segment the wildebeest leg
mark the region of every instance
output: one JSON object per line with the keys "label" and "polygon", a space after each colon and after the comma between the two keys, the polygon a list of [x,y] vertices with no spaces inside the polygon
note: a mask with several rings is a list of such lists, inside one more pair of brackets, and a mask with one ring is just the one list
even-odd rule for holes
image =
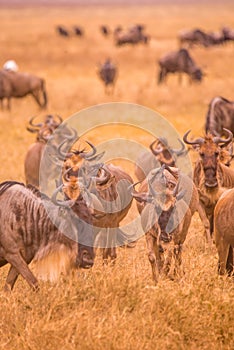
{"label": "wildebeest leg", "polygon": [[114,263],[117,257],[116,250],[116,240],[115,233],[113,228],[111,229],[107,228],[106,231],[106,248],[103,249],[103,259],[104,263],[106,263],[108,262],[108,258],[110,258],[111,262]]}
{"label": "wildebeest leg", "polygon": [[181,272],[182,256],[182,244],[178,244],[174,246],[174,251],[173,251],[175,262],[174,274],[175,276],[179,276]]}
{"label": "wildebeest leg", "polygon": [[39,105],[42,109],[43,105],[40,100],[39,95],[39,91],[37,90],[33,90],[35,91],[31,91],[33,92],[31,93],[38,105]]}
{"label": "wildebeest leg", "polygon": [[163,273],[167,276],[169,273],[171,267],[172,255],[173,257],[172,252],[172,250],[170,249],[168,249],[168,253],[165,260],[163,268]]}
{"label": "wildebeest leg", "polygon": [[14,267],[11,265],[10,269],[7,276],[4,288],[5,291],[10,291],[12,290],[17,279],[19,274],[15,267]]}
{"label": "wildebeest leg", "polygon": [[33,289],[36,290],[38,289],[38,282],[36,278],[30,270],[27,264],[20,254],[19,252],[17,253],[7,253],[5,257],[5,258],[24,278]]}
{"label": "wildebeest leg", "polygon": [[148,253],[148,258],[151,265],[152,271],[152,275],[153,279],[155,282],[156,283],[158,282],[159,274],[159,267],[157,263],[157,259],[160,264],[159,259],[159,248],[157,244],[157,239],[148,232],[147,234],[146,232],[146,241]]}
{"label": "wildebeest leg", "polygon": [[11,99],[9,96],[7,99],[7,107],[10,112],[11,109]]}
{"label": "wildebeest leg", "polygon": [[226,270],[229,276],[233,273],[233,249],[230,245],[229,250],[226,266]]}
{"label": "wildebeest leg", "polygon": [[224,275],[227,271],[226,270],[227,262],[229,253],[230,245],[226,242],[224,241],[222,237],[218,238],[216,238],[216,245],[219,258],[218,269],[218,271],[220,275]]}
{"label": "wildebeest leg", "polygon": [[164,79],[165,75],[164,71],[162,68],[159,72],[158,77],[158,84],[162,83]]}
{"label": "wildebeest leg", "polygon": [[203,223],[205,230],[206,239],[209,244],[211,244],[212,240],[211,241],[210,227],[210,223],[207,217],[204,209],[202,205],[199,203],[197,210],[198,210],[198,213],[200,217],[202,223]]}

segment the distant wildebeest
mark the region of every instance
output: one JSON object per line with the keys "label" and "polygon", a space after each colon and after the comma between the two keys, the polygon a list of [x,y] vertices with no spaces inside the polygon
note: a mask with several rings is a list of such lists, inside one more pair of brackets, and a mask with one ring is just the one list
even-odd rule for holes
{"label": "distant wildebeest", "polygon": [[119,227],[121,222],[127,214],[131,206],[132,199],[129,187],[133,182],[132,178],[121,168],[112,164],[105,164],[97,162],[102,155],[97,153],[95,146],[88,142],[92,149],[90,152],[82,150],[72,149],[68,152],[64,152],[63,147],[64,141],[58,148],[58,152],[60,159],[64,161],[62,168],[62,182],[64,186],[64,194],[69,199],[74,199],[78,197],[82,188],[87,187],[92,194],[94,194],[99,201],[99,205],[102,209],[99,217],[94,219],[93,224],[98,231],[101,231],[99,235],[99,245],[103,250],[103,258],[105,262],[110,258],[113,262],[116,257],[116,251],[117,241],[121,240],[124,246],[125,235]]}
{"label": "distant wildebeest", "polygon": [[206,121],[205,128],[206,132],[209,132],[216,136],[222,136],[223,130],[224,128],[229,129],[233,134],[234,132],[234,101],[231,101],[219,96],[218,96],[214,98],[213,98],[209,104],[208,111],[206,117]]}
{"label": "distant wildebeest", "polygon": [[215,242],[218,253],[219,258],[218,271],[220,275],[224,275],[227,272],[229,276],[233,273],[233,269],[234,263],[233,259],[234,237],[234,222],[233,218],[234,208],[234,189],[231,189],[224,192],[218,201],[214,213],[214,234]]}
{"label": "distant wildebeest", "polygon": [[108,36],[110,33],[110,29],[105,25],[101,25],[100,28],[101,33],[105,36]]}
{"label": "distant wildebeest", "polygon": [[136,44],[142,42],[146,44],[148,43],[149,37],[148,35],[144,34],[143,29],[145,28],[141,25],[136,25],[132,27],[127,31],[125,32],[124,33],[121,27],[117,27],[114,32],[114,37],[115,43],[117,46],[121,46],[127,44]]}
{"label": "distant wildebeest", "polygon": [[199,68],[186,49],[183,48],[178,51],[172,52],[171,52],[163,56],[159,61],[160,70],[158,76],[158,84],[162,83],[166,78],[167,74],[172,73],[179,73],[179,82],[181,82],[181,77],[180,73],[185,73],[190,77],[191,81],[198,81],[198,82],[202,81],[203,75],[201,68]]}
{"label": "distant wildebeest", "polygon": [[117,66],[113,63],[112,63],[110,59],[107,59],[103,64],[99,66],[98,74],[100,78],[103,82],[105,86],[105,93],[107,94],[112,92],[113,93],[114,88],[117,76],[117,71],[118,73]]}
{"label": "distant wildebeest", "polygon": [[183,143],[179,140],[181,144],[181,149],[174,149],[169,146],[167,139],[163,137],[159,138],[155,140],[151,143],[149,147],[151,152],[147,151],[140,154],[136,161],[135,168],[135,175],[139,181],[143,181],[150,171],[151,170],[161,165],[165,164],[169,166],[176,166],[175,162],[177,158],[186,154],[187,152]]}
{"label": "distant wildebeest", "polygon": [[24,97],[28,95],[32,95],[37,103],[41,108],[45,108],[47,105],[47,95],[45,87],[45,80],[41,78],[31,74],[27,73],[23,73],[11,71],[7,71],[3,69],[4,70],[0,70],[0,98],[2,107],[3,109],[3,100],[7,98],[8,104],[8,110],[11,106],[11,98],[20,98]]}
{"label": "distant wildebeest", "polygon": [[[41,159],[47,142],[52,135],[54,131],[62,122],[62,118],[59,116],[54,117],[53,115],[46,115],[43,123],[39,123],[35,124],[33,122],[35,117],[30,119],[27,129],[29,131],[37,134],[36,140],[37,141],[30,146],[26,155],[24,164],[25,178],[26,184],[30,184],[38,188],[39,188],[39,176]],[[52,172],[53,164],[43,171],[48,172],[48,176]]]}
{"label": "distant wildebeest", "polygon": [[78,199],[75,201],[58,201],[56,198],[58,190],[55,191],[51,200],[43,196],[41,199],[41,193],[32,186],[28,188],[22,184],[12,181],[7,181],[0,184],[0,210],[1,214],[0,227],[0,267],[9,263],[11,266],[6,279],[5,289],[8,290],[13,288],[19,274],[24,278],[33,289],[38,289],[38,281],[27,265],[33,260],[37,262],[39,275],[43,279],[55,280],[61,272],[66,273],[71,269],[80,267],[89,268],[93,265],[94,257],[93,246],[94,236],[92,230],[88,229],[84,222],[92,224],[92,210],[89,209],[83,199]]}
{"label": "distant wildebeest", "polygon": [[211,44],[210,39],[208,34],[203,31],[199,29],[195,29],[191,30],[185,30],[180,32],[179,35],[179,40],[181,45],[188,44],[188,47],[192,47],[194,45],[200,45],[206,47],[210,46]]}
{"label": "distant wildebeest", "polygon": [[79,26],[74,26],[74,29],[73,27],[75,35],[78,36],[83,36],[84,34],[84,30]]}
{"label": "distant wildebeest", "polygon": [[183,189],[179,190],[179,183],[178,178],[174,177],[164,166],[154,169],[141,184],[137,192],[134,184],[132,194],[137,201],[138,210],[141,215],[141,219],[142,227],[145,233],[146,237],[148,256],[152,269],[153,279],[157,284],[159,275],[163,271],[167,276],[170,271],[172,258],[174,257],[175,263],[173,275],[180,273],[182,258],[182,247],[187,235],[188,230],[191,222],[192,213],[187,203],[183,199],[185,193]]}
{"label": "distant wildebeest", "polygon": [[67,32],[67,28],[66,30],[63,26],[57,26],[56,29],[57,33],[62,36],[67,37],[71,36],[70,35],[68,31]]}
{"label": "distant wildebeest", "polygon": [[5,62],[3,66],[3,68],[4,70],[17,72],[19,69],[19,68],[15,61],[13,60],[9,60]]}
{"label": "distant wildebeest", "polygon": [[223,27],[221,30],[223,34],[224,38],[224,40],[228,42],[229,41],[234,41],[234,30],[227,27]]}
{"label": "distant wildebeest", "polygon": [[214,209],[218,200],[223,192],[224,188],[230,188],[234,187],[234,171],[220,162],[219,158],[222,147],[225,147],[232,142],[233,134],[229,130],[225,129],[228,138],[215,137],[209,133],[203,138],[198,138],[192,141],[188,140],[188,135],[190,131],[186,132],[183,138],[184,142],[195,147],[199,154],[199,160],[196,162],[194,170],[194,182],[198,189],[200,204],[204,209],[209,220],[210,224],[210,233],[213,234],[213,221]]}

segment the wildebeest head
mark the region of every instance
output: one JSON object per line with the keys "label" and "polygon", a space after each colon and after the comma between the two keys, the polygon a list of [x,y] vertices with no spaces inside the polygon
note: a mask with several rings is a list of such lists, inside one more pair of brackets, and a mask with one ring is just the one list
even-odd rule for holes
{"label": "wildebeest head", "polygon": [[132,196],[139,202],[149,203],[154,205],[157,211],[168,211],[174,207],[177,199],[181,199],[184,195],[183,191],[178,192],[179,188],[179,182],[177,177],[178,173],[176,170],[174,174],[166,169],[166,164],[161,167],[153,170],[148,178],[148,192],[136,192],[135,187],[139,182],[135,183],[132,187],[133,187]]}
{"label": "wildebeest head", "polygon": [[150,149],[154,155],[156,159],[160,162],[161,165],[165,164],[169,166],[175,166],[175,161],[178,156],[181,156],[186,154],[186,152],[184,144],[179,140],[181,144],[181,148],[179,149],[174,149],[169,146],[167,139],[162,137],[157,139],[153,142],[150,145]]}
{"label": "wildebeest head", "polygon": [[199,152],[200,160],[204,174],[205,180],[205,186],[208,188],[214,188],[218,187],[218,181],[217,170],[221,148],[228,145],[232,141],[233,135],[230,130],[224,129],[228,136],[226,139],[219,137],[215,137],[209,133],[203,138],[198,138],[192,141],[188,141],[188,135],[191,130],[185,133],[183,139],[185,143],[195,146]]}
{"label": "wildebeest head", "polygon": [[[77,267],[85,268],[89,268],[93,266],[95,254],[93,249],[95,236],[92,226],[92,217],[93,211],[86,202],[82,199],[75,199],[58,200],[57,197],[58,193],[63,190],[64,185],[60,185],[54,192],[51,199],[53,203],[61,208],[61,217],[63,217],[63,220],[72,220],[76,229],[78,230],[78,249],[77,253],[76,262]],[[63,233],[68,234],[68,231]]]}
{"label": "wildebeest head", "polygon": [[201,82],[203,78],[204,75],[201,69],[197,67],[192,71],[191,76],[191,78],[195,81]]}
{"label": "wildebeest head", "polygon": [[62,169],[62,182],[65,186],[64,187],[64,192],[68,198],[78,198],[84,189],[89,187],[91,180],[99,175],[100,181],[105,181],[108,175],[106,170],[100,170],[103,164],[93,164],[93,161],[96,161],[102,157],[103,153],[97,155],[97,150],[95,146],[91,143],[87,141],[85,142],[91,147],[91,151],[87,151],[84,149],[73,149],[67,153],[62,149],[67,140],[65,140],[58,146],[58,153],[60,160],[64,161]]}
{"label": "wildebeest head", "polygon": [[29,125],[27,128],[28,131],[33,133],[37,133],[37,141],[46,142],[47,142],[50,137],[53,133],[54,131],[62,122],[63,121],[61,117],[57,115],[56,116],[50,115],[46,115],[43,122],[38,123],[34,123],[34,121],[36,117],[32,117],[29,121]]}

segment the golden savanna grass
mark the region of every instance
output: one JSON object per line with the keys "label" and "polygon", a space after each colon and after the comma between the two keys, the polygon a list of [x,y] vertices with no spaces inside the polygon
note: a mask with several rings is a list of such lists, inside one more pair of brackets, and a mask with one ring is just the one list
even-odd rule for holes
{"label": "golden savanna grass", "polygon": [[[233,4],[209,4],[197,5],[192,3],[183,6],[169,5],[147,6],[65,7],[1,8],[0,17],[1,28],[0,35],[0,66],[8,59],[15,59],[21,70],[34,73],[45,78],[49,99],[47,113],[58,113],[65,119],[83,108],[104,102],[119,101],[138,103],[156,110],[172,123],[181,135],[188,129],[192,129],[194,135],[202,135],[208,101],[218,94],[233,100],[234,79],[233,62],[234,44],[206,49],[197,47],[192,50],[192,56],[207,74],[203,83],[190,85],[185,77],[182,86],[178,85],[176,77],[169,77],[167,85],[156,86],[157,61],[162,54],[178,47],[177,34],[180,29],[200,27],[209,30],[217,30],[223,25],[234,27]],[[217,256],[215,248],[207,249],[199,217],[194,216],[183,253],[184,276],[179,280],[171,281],[162,278],[156,288],[152,282],[150,266],[146,254],[144,238],[139,241],[135,249],[119,249],[115,266],[103,266],[99,255],[92,270],[83,271],[62,277],[56,285],[41,281],[39,293],[33,293],[21,277],[17,282],[12,294],[0,293],[0,347],[6,350],[21,349],[39,350],[44,349],[202,349],[234,349],[234,292],[233,281],[225,277],[220,279],[217,274]],[[1,160],[0,181],[11,179],[24,181],[23,162],[28,147],[35,139],[25,129],[28,118],[34,115],[43,115],[30,96],[21,100],[13,100],[12,112],[4,111],[0,113]],[[113,28],[120,24],[126,27],[138,22],[146,24],[146,31],[152,36],[149,45],[143,46],[115,48],[111,38],[104,38],[98,29],[101,24],[106,24]],[[109,56],[118,64],[119,74],[114,95],[106,96],[96,73],[97,64],[103,61]],[[77,24],[84,26],[85,34],[83,38],[72,37],[68,39],[59,36],[54,32],[57,24],[64,24],[68,29]],[[100,142],[116,135],[125,135],[121,126],[112,129],[107,127],[93,132],[90,137],[93,142]],[[0,269],[1,289],[4,283],[8,267]],[[142,143],[147,144],[146,139],[141,139]]]}

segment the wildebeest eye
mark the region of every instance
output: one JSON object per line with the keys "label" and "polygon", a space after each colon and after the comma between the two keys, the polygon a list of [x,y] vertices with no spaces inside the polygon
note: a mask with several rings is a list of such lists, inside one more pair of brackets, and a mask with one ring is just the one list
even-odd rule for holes
{"label": "wildebeest eye", "polygon": [[219,154],[219,152],[217,150],[215,153],[216,158]]}

